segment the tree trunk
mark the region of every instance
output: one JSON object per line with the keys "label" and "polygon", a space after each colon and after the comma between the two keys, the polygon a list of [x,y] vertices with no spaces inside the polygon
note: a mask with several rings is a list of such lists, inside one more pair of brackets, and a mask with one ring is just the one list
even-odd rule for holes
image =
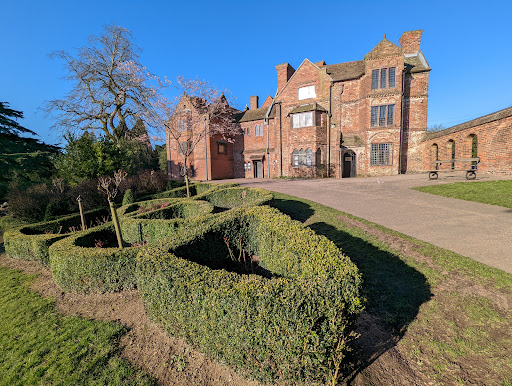
{"label": "tree trunk", "polygon": [[81,220],[82,226],[82,230],[85,230],[86,228],[85,220],[84,216],[83,209],[81,201],[81,197],[79,195],[77,201],[78,201],[79,209]]}
{"label": "tree trunk", "polygon": [[115,208],[114,203],[109,201],[109,204],[111,212],[117,238],[119,249],[123,249],[121,233],[117,213]]}
{"label": "tree trunk", "polygon": [[187,194],[187,198],[190,198],[189,180],[188,175],[188,170],[186,170],[185,175],[186,188]]}

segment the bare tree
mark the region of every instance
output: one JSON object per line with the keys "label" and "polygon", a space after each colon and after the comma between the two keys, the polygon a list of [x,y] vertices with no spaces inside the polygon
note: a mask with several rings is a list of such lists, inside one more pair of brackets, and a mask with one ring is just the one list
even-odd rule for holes
{"label": "bare tree", "polygon": [[123,249],[122,238],[119,222],[117,214],[114,203],[114,200],[118,192],[119,187],[122,181],[124,181],[127,175],[126,171],[120,170],[114,173],[114,177],[107,176],[103,176],[98,179],[98,190],[101,192],[106,194],[109,205],[111,212],[116,234],[117,238],[118,244],[119,249]]}
{"label": "bare tree", "polygon": [[182,174],[185,178],[187,189],[187,196],[190,196],[189,186],[190,166],[190,159],[198,145],[205,143],[206,138],[219,135],[227,142],[233,142],[235,136],[241,134],[241,130],[235,119],[235,115],[238,111],[230,106],[225,93],[211,86],[207,81],[178,77],[177,83],[182,92],[180,96],[172,100],[161,98],[158,103],[154,105],[150,115],[154,126],[165,128],[168,146],[182,159]]}
{"label": "bare tree", "polygon": [[140,49],[131,41],[132,36],[127,29],[117,26],[106,26],[104,32],[101,36],[93,35],[89,37],[88,45],[79,49],[76,56],[64,51],[52,52],[51,57],[63,59],[68,75],[64,78],[75,83],[65,99],[52,100],[47,103],[47,113],[54,112],[58,114],[55,126],[65,130],[101,130],[108,139],[116,141],[126,137],[129,127],[133,127],[138,118],[143,117],[151,104],[155,102],[158,91],[166,82],[161,82],[149,72],[138,62]]}

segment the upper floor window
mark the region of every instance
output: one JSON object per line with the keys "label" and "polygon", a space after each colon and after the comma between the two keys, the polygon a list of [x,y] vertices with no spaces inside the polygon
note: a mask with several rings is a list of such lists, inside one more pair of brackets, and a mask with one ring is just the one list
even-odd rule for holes
{"label": "upper floor window", "polygon": [[263,126],[261,125],[256,125],[255,128],[255,134],[253,135],[258,136],[263,136]]}
{"label": "upper floor window", "polygon": [[371,106],[371,126],[374,127],[378,126],[381,127],[386,126],[390,126],[394,124],[394,113],[395,105],[384,105],[380,106]]}
{"label": "upper floor window", "polygon": [[187,127],[187,123],[186,120],[182,119],[181,119],[177,121],[177,128],[178,132],[182,132],[186,131]]}
{"label": "upper floor window", "polygon": [[217,142],[218,150],[218,154],[227,154],[227,143],[223,142]]}
{"label": "upper floor window", "polygon": [[252,135],[250,133],[250,127],[248,127],[244,130],[244,134],[248,136]]}
{"label": "upper floor window", "polygon": [[378,89],[393,88],[396,86],[396,71],[395,67],[390,67],[392,68],[388,68],[376,69],[372,70],[372,82],[371,86],[372,90]]}
{"label": "upper floor window", "polygon": [[298,89],[298,99],[301,100],[311,98],[316,98],[315,86],[313,85],[310,86],[302,87]]}
{"label": "upper floor window", "polygon": [[298,113],[292,115],[292,127],[295,128],[299,128],[304,127],[313,126],[313,111],[309,111],[309,112]]}

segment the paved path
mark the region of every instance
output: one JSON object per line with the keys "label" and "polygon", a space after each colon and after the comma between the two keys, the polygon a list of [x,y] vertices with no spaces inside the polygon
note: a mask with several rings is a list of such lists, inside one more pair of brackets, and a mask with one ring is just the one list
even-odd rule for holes
{"label": "paved path", "polygon": [[[311,200],[371,221],[413,237],[453,251],[483,263],[512,273],[512,209],[436,196],[412,190],[410,187],[464,181],[464,176],[460,174],[446,177],[446,173],[436,181],[429,181],[425,174],[420,175],[409,175],[344,179],[287,180],[244,179],[228,180],[246,186],[259,187]],[[479,176],[477,180],[497,179],[497,177]]]}

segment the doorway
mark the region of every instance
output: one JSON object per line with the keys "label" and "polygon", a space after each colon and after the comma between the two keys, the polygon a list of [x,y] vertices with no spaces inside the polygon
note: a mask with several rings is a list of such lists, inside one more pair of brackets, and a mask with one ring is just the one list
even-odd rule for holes
{"label": "doorway", "polygon": [[349,150],[343,154],[343,165],[342,178],[356,177],[356,155],[353,151]]}
{"label": "doorway", "polygon": [[263,178],[263,165],[262,160],[255,160],[253,161],[254,171],[254,178]]}

